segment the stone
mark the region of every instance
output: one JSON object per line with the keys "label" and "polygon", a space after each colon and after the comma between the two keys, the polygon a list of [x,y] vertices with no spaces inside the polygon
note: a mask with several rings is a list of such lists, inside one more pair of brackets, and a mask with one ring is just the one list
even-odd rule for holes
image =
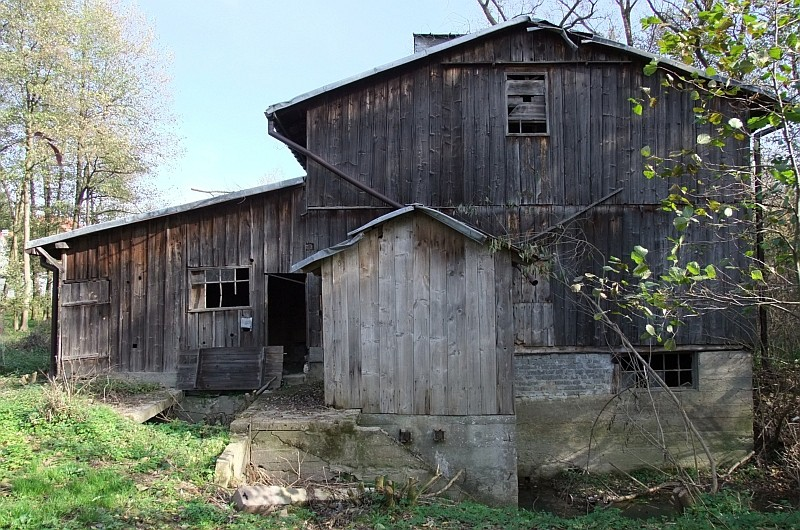
{"label": "stone", "polygon": [[261,514],[270,513],[289,505],[302,505],[308,503],[308,496],[305,488],[289,488],[278,486],[256,485],[240,486],[232,497],[231,501],[236,509],[248,513],[257,513]]}

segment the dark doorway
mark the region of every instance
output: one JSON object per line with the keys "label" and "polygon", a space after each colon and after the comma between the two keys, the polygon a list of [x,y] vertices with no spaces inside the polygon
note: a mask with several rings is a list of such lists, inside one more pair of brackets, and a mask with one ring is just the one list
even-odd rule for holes
{"label": "dark doorway", "polygon": [[305,274],[290,274],[268,274],[267,283],[267,294],[268,332],[267,343],[271,346],[283,346],[285,354],[283,363],[284,373],[302,373],[307,352],[306,335],[306,297]]}

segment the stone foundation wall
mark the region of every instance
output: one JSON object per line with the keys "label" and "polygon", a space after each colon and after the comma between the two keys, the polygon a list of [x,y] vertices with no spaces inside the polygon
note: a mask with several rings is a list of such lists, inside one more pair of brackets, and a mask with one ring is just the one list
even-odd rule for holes
{"label": "stone foundation wall", "polygon": [[516,356],[514,361],[515,379],[515,394],[517,398],[538,399],[549,399],[591,395],[602,395],[611,393],[611,376],[613,369],[610,353],[557,353],[553,354],[523,355]]}
{"label": "stone foundation wall", "polygon": [[[525,477],[547,476],[567,467],[589,468],[596,471],[631,470],[649,465],[670,465],[669,459],[653,440],[663,440],[671,455],[682,463],[694,465],[695,459],[703,466],[705,458],[699,444],[689,434],[676,408],[663,390],[631,389],[615,397],[611,392],[613,370],[609,354],[567,354],[565,360],[554,360],[555,355],[517,357],[517,397],[516,402],[519,475]],[[752,361],[750,352],[740,351],[698,352],[697,367],[697,388],[676,391],[686,411],[711,448],[720,466],[737,461],[748,453],[753,447],[752,414]],[[541,388],[536,385],[536,377],[542,377]],[[564,367],[560,375],[554,366]]]}

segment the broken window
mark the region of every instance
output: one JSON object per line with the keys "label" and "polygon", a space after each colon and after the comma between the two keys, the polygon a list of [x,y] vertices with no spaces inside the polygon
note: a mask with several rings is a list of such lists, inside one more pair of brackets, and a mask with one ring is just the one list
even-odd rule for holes
{"label": "broken window", "polygon": [[542,73],[537,74],[507,74],[506,79],[507,120],[508,126],[507,131],[509,135],[546,135],[548,131],[546,87],[546,76]]}
{"label": "broken window", "polygon": [[[696,354],[689,352],[666,352],[664,353],[654,353],[642,355],[652,368],[670,388],[696,388],[695,367]],[[656,383],[650,378],[639,360],[632,356],[625,355],[619,358],[620,376],[618,389],[656,387]]]}
{"label": "broken window", "polygon": [[250,307],[250,269],[246,267],[216,267],[214,268],[195,268],[189,270],[190,294],[190,310]]}

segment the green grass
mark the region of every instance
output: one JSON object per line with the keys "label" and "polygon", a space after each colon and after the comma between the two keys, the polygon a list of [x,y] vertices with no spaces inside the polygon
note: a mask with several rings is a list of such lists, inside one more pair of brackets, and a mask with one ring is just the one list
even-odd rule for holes
{"label": "green grass", "polygon": [[[0,375],[0,529],[117,529],[140,528],[184,529],[341,528],[524,528],[576,530],[609,528],[626,529],[659,529],[668,526],[677,530],[716,528],[800,528],[800,514],[791,510],[762,513],[750,509],[746,495],[729,492],[707,498],[687,513],[668,522],[660,519],[645,521],[627,519],[615,510],[600,510],[582,517],[563,519],[548,514],[512,509],[494,509],[468,502],[453,504],[445,501],[386,509],[377,502],[356,507],[352,515],[312,511],[309,507],[292,509],[288,517],[240,514],[225,504],[230,492],[217,490],[211,483],[215,459],[228,441],[228,434],[223,428],[179,422],[139,425],[122,418],[106,406],[90,402],[88,395],[66,393],[49,382],[21,385],[19,375],[30,372],[40,354],[15,350],[15,364],[3,365],[7,375]],[[138,391],[124,386],[114,387],[116,392]]]}

